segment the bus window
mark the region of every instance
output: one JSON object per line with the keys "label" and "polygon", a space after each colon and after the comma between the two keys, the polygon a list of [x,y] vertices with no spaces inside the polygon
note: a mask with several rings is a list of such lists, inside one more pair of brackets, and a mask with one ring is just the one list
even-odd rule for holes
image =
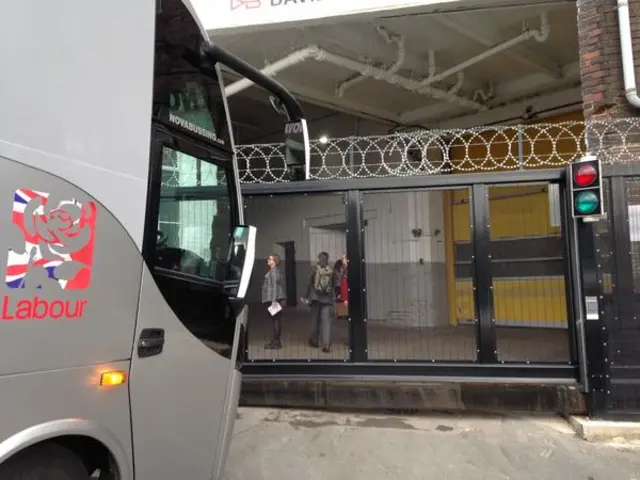
{"label": "bus window", "polygon": [[169,92],[169,112],[175,115],[184,121],[198,128],[198,131],[208,138],[212,138],[212,134],[215,135],[216,130],[211,113],[218,106],[207,95],[207,93],[200,83],[192,80],[187,80],[185,83],[181,82],[178,86],[172,85],[175,89],[171,88]]}
{"label": "bus window", "polygon": [[154,84],[154,117],[174,127],[178,127],[203,140],[214,142],[221,147],[226,149],[230,148],[228,132],[221,91],[215,70],[204,67],[196,68],[183,58],[184,50],[167,47],[157,53],[156,60]]}
{"label": "bus window", "polygon": [[[200,159],[168,147],[163,147],[162,156],[162,178],[158,218],[159,245],[156,267],[222,282],[227,272],[227,260],[230,233],[234,224],[231,210],[232,206],[226,171],[217,165]],[[196,187],[186,191],[184,187]]]}

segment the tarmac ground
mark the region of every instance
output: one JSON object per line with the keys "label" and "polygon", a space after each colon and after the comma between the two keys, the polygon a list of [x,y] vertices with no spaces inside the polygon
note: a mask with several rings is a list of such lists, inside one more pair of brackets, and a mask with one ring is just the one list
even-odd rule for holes
{"label": "tarmac ground", "polygon": [[534,416],[437,414],[426,416],[410,416],[253,408],[241,408],[238,413],[233,440],[223,480],[426,480],[640,480],[640,445],[619,440],[605,444],[587,442],[578,438],[565,419],[557,417]]}

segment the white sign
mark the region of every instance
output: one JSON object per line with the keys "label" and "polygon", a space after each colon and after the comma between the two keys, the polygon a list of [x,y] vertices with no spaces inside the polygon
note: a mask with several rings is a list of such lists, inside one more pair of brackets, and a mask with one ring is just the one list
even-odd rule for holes
{"label": "white sign", "polygon": [[585,311],[587,320],[599,320],[598,307],[598,301],[597,297],[593,296],[585,296]]}
{"label": "white sign", "polygon": [[291,123],[286,123],[285,126],[285,134],[287,134],[302,133],[303,129],[302,124],[299,122],[293,122]]}
{"label": "white sign", "polygon": [[353,15],[424,6],[432,10],[448,4],[463,2],[467,5],[475,2],[467,0],[191,0],[193,5],[205,29],[210,32],[230,33],[234,30],[261,25],[273,25],[291,22],[298,22],[349,15]]}

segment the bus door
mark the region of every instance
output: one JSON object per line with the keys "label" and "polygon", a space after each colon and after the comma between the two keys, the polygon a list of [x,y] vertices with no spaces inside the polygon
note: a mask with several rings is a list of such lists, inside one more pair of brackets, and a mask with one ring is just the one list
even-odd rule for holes
{"label": "bus door", "polygon": [[239,266],[232,260],[240,248],[233,244],[233,232],[238,229],[234,179],[231,162],[210,149],[181,136],[156,127],[154,133],[155,171],[151,175],[148,229],[155,225],[155,232],[147,231],[146,236],[155,240],[155,245],[147,250],[147,265],[143,277],[131,372],[130,389],[136,478],[210,478],[218,450],[228,381],[235,362],[231,357],[237,313],[227,291],[229,274],[236,270],[237,287],[246,260],[253,267],[253,257],[245,252],[250,248],[244,245],[245,257]]}

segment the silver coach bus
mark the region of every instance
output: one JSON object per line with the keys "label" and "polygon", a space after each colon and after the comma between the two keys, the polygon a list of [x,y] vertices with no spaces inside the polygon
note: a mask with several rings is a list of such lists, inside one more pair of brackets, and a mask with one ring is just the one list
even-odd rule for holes
{"label": "silver coach bus", "polygon": [[309,139],[300,105],[283,87],[208,40],[188,0],[114,0],[107,2],[80,0],[11,0],[3,3],[0,15],[0,263],[0,455],[0,479],[77,480],[91,478],[127,480],[217,479],[221,475],[235,418],[241,382],[239,358],[246,321],[244,299],[254,262],[256,229],[244,224],[232,133],[219,64],[223,64],[270,92],[288,130],[304,132],[288,142],[290,165],[308,169]]}

